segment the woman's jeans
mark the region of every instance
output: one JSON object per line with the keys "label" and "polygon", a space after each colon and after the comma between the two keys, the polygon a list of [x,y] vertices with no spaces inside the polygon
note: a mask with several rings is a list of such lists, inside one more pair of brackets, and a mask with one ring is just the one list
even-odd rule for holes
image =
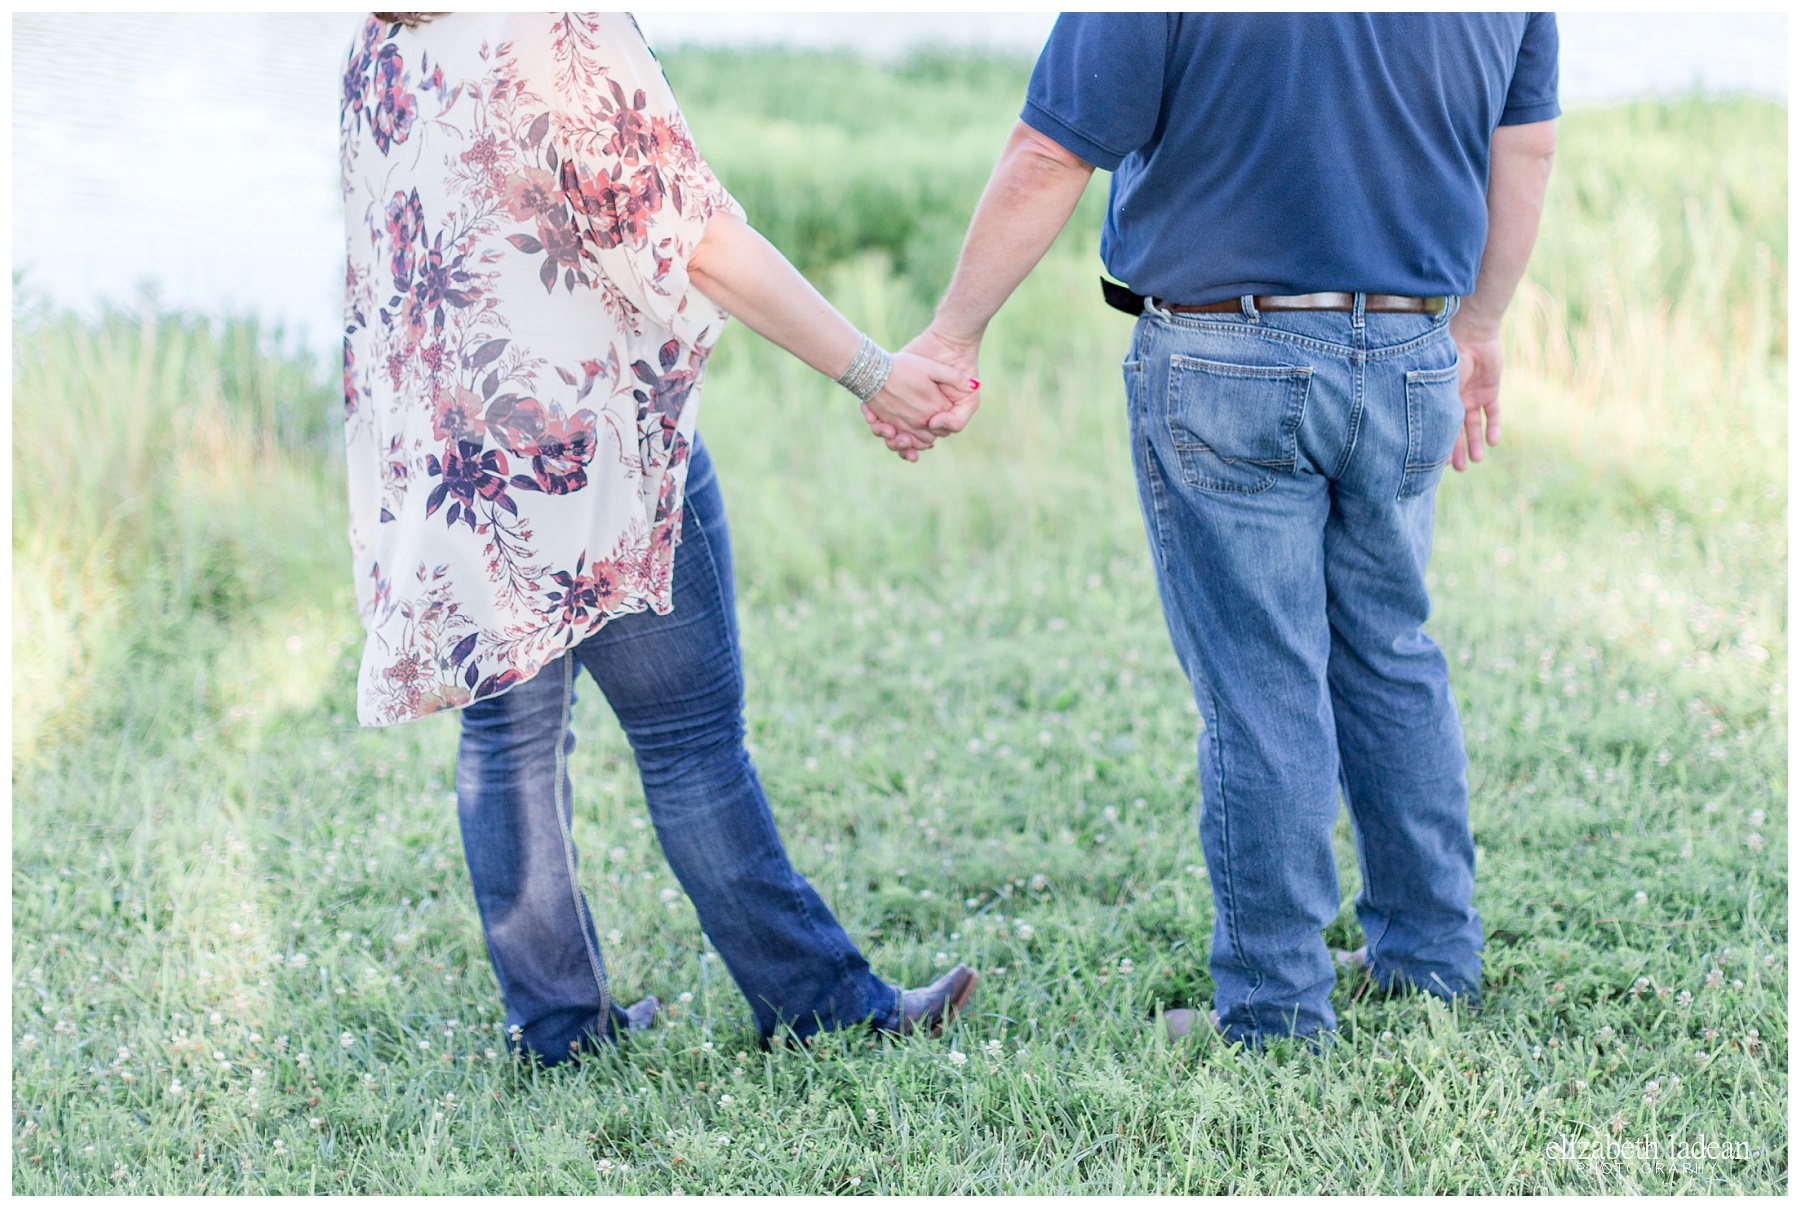
{"label": "woman's jeans", "polygon": [[524,1046],[552,1063],[624,1026],[623,1012],[613,1003],[593,918],[578,883],[567,760],[576,740],[569,728],[577,665],[586,668],[619,718],[636,756],[651,820],[668,863],[697,910],[699,921],[749,1003],[764,1038],[786,1024],[799,1036],[866,1021],[883,1028],[896,1025],[900,991],[878,979],[820,897],[789,861],[754,768],[744,747],[743,690],[728,534],[722,497],[706,450],[696,441],[689,472],[682,540],[675,554],[671,614],[639,613],[613,620],[525,683],[465,708],[456,782],[463,845],[492,963],[506,1002],[508,1028],[519,1028]]}
{"label": "woman's jeans", "polygon": [[1181,315],[1153,310],[1138,321],[1125,370],[1140,498],[1169,630],[1200,710],[1201,835],[1217,911],[1210,960],[1221,1027],[1232,1040],[1332,1029],[1334,965],[1320,934],[1341,908],[1332,837],[1342,793],[1355,831],[1362,883],[1356,902],[1374,977],[1384,987],[1404,982],[1444,996],[1478,994],[1482,932],[1473,901],[1473,845],[1468,820],[1465,749],[1444,658],[1422,628],[1430,611],[1424,574],[1431,546],[1435,489],[1464,419],[1447,316],[1364,313],[1357,311]]}

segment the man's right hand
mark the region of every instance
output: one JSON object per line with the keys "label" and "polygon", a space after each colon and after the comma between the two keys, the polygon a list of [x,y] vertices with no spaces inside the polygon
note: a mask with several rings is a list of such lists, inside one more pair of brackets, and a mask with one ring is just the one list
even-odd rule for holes
{"label": "man's right hand", "polygon": [[[966,381],[967,395],[958,398],[955,387],[940,384],[939,389],[945,397],[946,408],[930,416],[925,424],[933,434],[946,435],[962,431],[980,404],[978,365],[979,342],[956,341],[931,327],[900,350],[956,369]],[[908,454],[912,444],[899,429],[865,406],[864,415],[872,432],[886,443],[890,449],[911,460],[916,460],[916,453]]]}
{"label": "man's right hand", "polygon": [[1458,472],[1465,471],[1470,463],[1483,461],[1486,447],[1497,446],[1500,436],[1500,408],[1499,391],[1502,372],[1503,356],[1499,334],[1457,332],[1453,319],[1451,331],[1459,352],[1459,390],[1465,409],[1464,425],[1451,456],[1451,466]]}

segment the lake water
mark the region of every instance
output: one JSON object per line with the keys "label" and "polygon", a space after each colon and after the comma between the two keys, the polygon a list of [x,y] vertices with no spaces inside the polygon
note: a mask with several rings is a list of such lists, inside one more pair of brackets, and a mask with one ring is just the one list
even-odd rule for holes
{"label": "lake water", "polygon": [[[13,263],[29,288],[61,305],[89,311],[104,301],[128,303],[148,284],[167,305],[208,311],[255,311],[328,354],[340,322],[342,229],[337,186],[336,123],[339,61],[361,14],[299,15],[15,15],[13,27]],[[1568,14],[1561,16],[1563,102],[1569,106],[1692,89],[1755,92],[1787,100],[1787,17],[1783,14]],[[890,57],[927,44],[1035,55],[1055,18],[1051,13],[884,14],[639,13],[640,22],[653,45],[799,45]]]}

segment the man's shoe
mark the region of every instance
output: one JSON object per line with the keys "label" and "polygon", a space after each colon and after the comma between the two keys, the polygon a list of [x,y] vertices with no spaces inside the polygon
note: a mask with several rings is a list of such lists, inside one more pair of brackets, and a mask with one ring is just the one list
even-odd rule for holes
{"label": "man's shoe", "polygon": [[[1183,1008],[1164,1011],[1163,1017],[1169,1040],[1175,1040],[1187,1036],[1201,1016],[1199,1009]],[[1205,1013],[1206,1020],[1215,1034],[1219,1032],[1219,1021],[1216,1009],[1208,1009]]]}
{"label": "man's shoe", "polygon": [[627,1030],[633,1032],[649,1030],[653,1026],[655,1015],[660,1006],[659,1000],[653,996],[648,996],[624,1009],[627,1020]]}
{"label": "man's shoe", "polygon": [[938,1036],[944,1025],[965,1007],[978,980],[978,974],[967,965],[959,964],[944,975],[924,988],[904,990],[902,994],[901,1015],[896,1031],[903,1036],[919,1030],[925,1030],[932,1038]]}

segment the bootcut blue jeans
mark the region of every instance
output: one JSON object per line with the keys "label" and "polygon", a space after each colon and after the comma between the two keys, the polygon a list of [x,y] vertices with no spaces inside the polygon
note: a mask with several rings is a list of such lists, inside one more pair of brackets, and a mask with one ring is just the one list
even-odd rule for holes
{"label": "bootcut blue jeans", "polygon": [[750,1004],[757,1027],[766,1039],[785,1024],[798,1035],[863,1023],[887,1029],[898,1023],[900,990],[880,980],[816,892],[790,863],[744,741],[743,689],[729,540],[721,493],[707,451],[697,440],[689,470],[682,540],[675,555],[671,614],[638,613],[615,619],[529,680],[464,709],[456,781],[462,839],[491,961],[505,998],[508,1030],[518,1027],[524,1047],[551,1064],[612,1035],[626,1020],[612,997],[592,913],[577,880],[577,852],[570,834],[572,785],[565,766],[576,741],[570,724],[577,668],[586,668],[619,719],[636,756],[649,814],[668,863],[696,909],[702,927]]}
{"label": "bootcut blue jeans", "polygon": [[1199,708],[1200,833],[1213,889],[1215,923],[1209,960],[1221,1028],[1233,1041],[1329,1031],[1337,1023],[1328,999],[1336,971],[1321,934],[1341,909],[1331,835],[1343,798],[1355,833],[1362,884],[1355,903],[1378,984],[1410,984],[1441,996],[1477,996],[1483,931],[1475,907],[1464,744],[1444,657],[1422,628],[1431,610],[1424,577],[1431,544],[1436,487],[1464,418],[1447,315],[1365,314],[1361,294],[1351,312],[1257,312],[1248,299],[1239,314],[1184,315],[1151,308],[1138,322],[1124,367],[1139,495],[1168,628]]}

